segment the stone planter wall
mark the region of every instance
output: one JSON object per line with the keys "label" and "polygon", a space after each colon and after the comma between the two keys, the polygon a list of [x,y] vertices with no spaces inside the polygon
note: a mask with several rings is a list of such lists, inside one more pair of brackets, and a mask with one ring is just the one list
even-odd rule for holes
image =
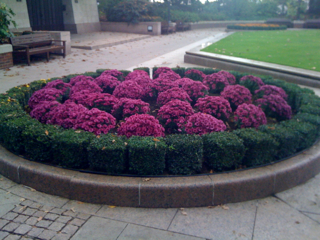
{"label": "stone planter wall", "polygon": [[[141,34],[156,35],[160,35],[161,33],[161,22],[141,22],[137,24],[129,24],[125,22],[101,22],[101,31],[119,32],[132,33]],[[152,27],[152,31],[150,31],[150,27]]]}
{"label": "stone planter wall", "polygon": [[9,68],[13,66],[12,48],[12,45],[10,44],[3,44],[5,45],[0,45],[0,69],[5,69]]}

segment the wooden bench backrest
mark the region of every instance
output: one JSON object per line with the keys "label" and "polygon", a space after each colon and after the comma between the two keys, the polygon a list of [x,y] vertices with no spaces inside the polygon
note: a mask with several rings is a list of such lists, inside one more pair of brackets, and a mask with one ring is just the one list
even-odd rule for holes
{"label": "wooden bench backrest", "polygon": [[50,33],[40,33],[38,34],[32,34],[19,36],[11,38],[10,39],[11,43],[13,46],[18,45],[27,45],[31,47],[38,46],[52,45],[52,39]]}

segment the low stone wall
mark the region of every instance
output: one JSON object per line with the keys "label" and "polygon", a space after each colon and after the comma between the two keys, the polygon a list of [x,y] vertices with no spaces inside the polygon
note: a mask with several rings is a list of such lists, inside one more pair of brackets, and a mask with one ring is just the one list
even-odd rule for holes
{"label": "low stone wall", "polygon": [[119,32],[132,33],[141,34],[156,35],[160,35],[161,33],[161,22],[141,22],[137,24],[129,24],[125,22],[101,22],[101,31]]}
{"label": "low stone wall", "polygon": [[239,24],[258,23],[260,24],[266,22],[264,21],[209,21],[207,22],[203,22],[191,23],[191,30],[199,29],[210,28],[226,28],[228,25]]}
{"label": "low stone wall", "polygon": [[10,44],[3,44],[5,45],[0,45],[0,69],[5,69],[9,68],[13,66],[12,48],[12,45]]}

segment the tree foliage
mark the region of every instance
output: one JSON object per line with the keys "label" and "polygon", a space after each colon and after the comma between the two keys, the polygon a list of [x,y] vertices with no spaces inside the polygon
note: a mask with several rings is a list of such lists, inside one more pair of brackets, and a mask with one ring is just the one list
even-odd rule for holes
{"label": "tree foliage", "polygon": [[12,23],[15,28],[16,26],[15,20],[14,22],[12,19],[12,18],[15,14],[12,10],[11,8],[7,7],[7,5],[3,3],[0,3],[0,43],[4,42],[5,39],[9,37],[13,37],[13,33],[10,31],[9,27],[11,23]]}

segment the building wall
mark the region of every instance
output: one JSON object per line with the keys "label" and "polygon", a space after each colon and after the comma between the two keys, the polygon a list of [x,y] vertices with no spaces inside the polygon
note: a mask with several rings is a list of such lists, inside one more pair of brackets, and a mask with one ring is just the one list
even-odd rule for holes
{"label": "building wall", "polygon": [[[1,2],[5,3],[7,6],[11,8],[16,15],[13,18],[17,25],[17,29],[20,30],[31,30],[30,24],[29,17],[28,13],[26,0],[21,0],[21,2],[19,2],[12,0],[1,0]],[[14,27],[12,24],[9,28],[14,29]]]}

